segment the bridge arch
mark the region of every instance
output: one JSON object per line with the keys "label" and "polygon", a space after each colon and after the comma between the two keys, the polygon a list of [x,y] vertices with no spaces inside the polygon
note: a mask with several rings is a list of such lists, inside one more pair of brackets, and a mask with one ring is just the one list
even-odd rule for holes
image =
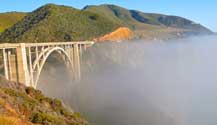
{"label": "bridge arch", "polygon": [[[54,52],[58,52],[60,54],[64,54],[64,55],[68,60],[66,61],[69,61],[71,69],[73,70],[71,71],[75,70],[73,68],[73,64],[72,60],[69,55],[63,48],[59,47],[53,47],[55,48],[51,48],[44,50],[46,51],[41,52],[41,53],[38,58],[34,61],[33,67],[33,71],[35,71],[37,67],[38,64],[39,66],[39,67],[36,73],[36,76],[32,86],[35,88],[36,88],[39,80],[39,78],[41,74],[43,68],[49,56]],[[40,64],[40,60],[42,59],[42,61]],[[63,53],[60,53],[61,52]]]}
{"label": "bridge arch", "polygon": [[41,59],[51,48],[49,47],[45,49],[38,55],[38,59],[37,57],[33,64],[33,68],[34,70]]}
{"label": "bridge arch", "polygon": [[27,86],[36,87],[42,70],[45,63],[50,54],[54,52],[54,51],[59,52],[62,57],[64,57],[64,62],[68,63],[65,65],[69,66],[71,65],[73,77],[74,80],[78,80],[78,82],[81,78],[81,64],[80,55],[82,55],[82,51],[86,49],[94,44],[94,41],[71,41],[69,42],[64,42],[32,43],[24,43],[10,44],[6,43],[4,44],[0,44],[0,55],[2,54],[4,70],[4,72],[6,79],[10,80],[15,82],[22,83]]}

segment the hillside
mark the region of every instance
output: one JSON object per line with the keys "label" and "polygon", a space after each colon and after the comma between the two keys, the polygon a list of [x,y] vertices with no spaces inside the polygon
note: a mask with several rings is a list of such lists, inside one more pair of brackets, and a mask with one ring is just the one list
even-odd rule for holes
{"label": "hillside", "polygon": [[27,13],[17,12],[9,12],[5,13],[0,13],[0,33],[4,31],[6,29],[10,27],[22,19],[26,14]]}
{"label": "hillside", "polygon": [[[0,42],[48,42],[67,41],[90,40],[97,39],[109,34],[114,31],[121,27],[128,27],[133,33],[135,39],[158,40],[162,40],[173,39],[180,37],[184,37],[190,35],[197,35],[210,34],[213,32],[205,27],[190,20],[181,17],[175,16],[170,16],[161,14],[145,13],[135,10],[129,10],[125,8],[114,5],[105,5],[107,4],[96,6],[87,6],[80,10],[71,7],[52,4],[48,4],[41,7],[30,13],[21,20],[11,27],[3,32],[0,36]],[[122,36],[114,35],[118,38]],[[122,32],[118,33],[122,35]]]}
{"label": "hillside", "polygon": [[9,29],[2,33],[0,37],[0,41],[9,42],[44,42],[69,41],[86,40],[95,38],[105,34],[111,32],[120,26],[120,25],[106,19],[102,16],[88,11],[84,11],[80,10],[70,7],[66,6],[62,6],[51,4],[47,4],[30,13],[23,19]]}
{"label": "hillside", "polygon": [[135,10],[130,10],[114,5],[108,5],[104,4],[106,5],[92,6],[87,6],[82,9],[84,10],[97,13],[103,15],[107,18],[130,28],[134,31],[137,36],[142,38],[149,39],[156,38],[154,37],[160,38],[164,37],[166,38],[175,37],[179,37],[179,35],[188,35],[196,34],[194,35],[201,34],[209,34],[213,32],[211,31],[205,27],[190,20],[181,17],[175,16],[170,16],[161,14],[145,13]]}
{"label": "hillside", "polygon": [[35,90],[32,88],[24,87],[23,85],[5,80],[5,78],[1,76],[0,77],[0,124],[3,125],[30,125],[34,124],[41,125],[39,124],[54,125],[88,125],[87,121],[84,120],[79,114],[80,113],[73,113],[64,107],[62,103],[59,100],[46,97],[39,90]]}

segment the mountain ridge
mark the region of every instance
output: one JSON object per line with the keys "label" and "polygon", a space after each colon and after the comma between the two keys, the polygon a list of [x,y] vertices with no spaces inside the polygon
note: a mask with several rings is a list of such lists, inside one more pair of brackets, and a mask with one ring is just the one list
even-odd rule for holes
{"label": "mountain ridge", "polygon": [[212,34],[213,32],[207,28],[203,26],[185,18],[177,16],[172,16],[163,14],[145,13],[141,11],[135,10],[129,10],[125,8],[114,5],[107,4],[97,5],[88,5],[81,9],[77,9],[69,6],[52,4],[47,4],[30,13],[17,23],[10,28],[4,31],[0,36],[0,42],[33,42],[70,41],[87,40],[91,40],[99,38],[116,30],[121,27],[127,27],[134,32],[134,39],[145,39],[149,40],[158,39],[162,39],[164,40],[188,36],[189,35],[195,35]]}
{"label": "mountain ridge", "polygon": [[[92,6],[87,6],[82,9],[92,11],[95,9],[94,11],[97,12],[96,10],[104,9],[104,12],[106,8],[113,12],[116,17],[120,19],[124,18],[122,17],[128,18],[132,18],[129,20],[133,21],[137,21],[141,23],[143,23],[155,25],[163,25],[167,27],[169,26],[179,28],[188,29],[195,28],[199,27],[206,32],[212,32],[212,31],[199,24],[195,23],[195,22],[185,18],[178,16],[162,14],[149,13],[145,13],[141,11],[135,10],[129,10],[125,8],[117,6],[118,5],[102,4],[104,5]],[[117,13],[121,11],[117,11],[120,10],[125,11],[124,15],[120,13]],[[196,30],[198,30],[197,28]],[[105,12],[104,13],[105,15]],[[191,26],[193,27],[190,27]]]}

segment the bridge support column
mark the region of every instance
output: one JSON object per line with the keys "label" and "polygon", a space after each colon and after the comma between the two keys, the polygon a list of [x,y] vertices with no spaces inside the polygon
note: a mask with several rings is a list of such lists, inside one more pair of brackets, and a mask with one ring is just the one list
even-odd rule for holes
{"label": "bridge support column", "polygon": [[18,72],[17,71],[18,67],[17,66],[16,55],[14,55],[10,53],[8,53],[8,58],[9,68],[10,80],[16,82],[18,82]]}
{"label": "bridge support column", "polygon": [[31,86],[34,86],[34,82],[33,71],[32,62],[32,58],[31,47],[29,47],[28,50],[29,64],[29,71],[30,75],[29,78],[30,76],[30,81],[29,81]]}
{"label": "bridge support column", "polygon": [[18,48],[16,48],[17,58],[18,74],[18,82],[23,83],[27,86],[31,85],[29,84],[29,80],[30,81],[28,69],[27,58],[25,44],[23,43],[22,42]]}
{"label": "bridge support column", "polygon": [[11,51],[8,51],[7,57],[8,59],[8,69],[9,73],[8,71],[9,76],[9,80],[12,80],[12,75],[11,62]]}
{"label": "bridge support column", "polygon": [[[70,61],[74,60],[72,59],[73,55],[72,57],[73,51],[73,49],[69,47],[65,49],[66,53],[69,55],[69,59],[64,56],[65,58],[66,63],[67,67],[68,68],[72,68],[73,69],[74,68],[73,65],[71,65]],[[72,61],[72,63],[73,63],[73,62]]]}
{"label": "bridge support column", "polygon": [[9,76],[8,65],[8,55],[5,49],[3,49],[3,56],[4,68],[5,78],[9,80]]}
{"label": "bridge support column", "polygon": [[73,49],[74,53],[73,51],[74,57],[73,55],[74,59],[73,58],[74,65],[74,72],[75,80],[80,80],[81,76],[80,67],[80,61],[79,52],[79,48],[78,44],[76,44],[72,47],[75,47]]}

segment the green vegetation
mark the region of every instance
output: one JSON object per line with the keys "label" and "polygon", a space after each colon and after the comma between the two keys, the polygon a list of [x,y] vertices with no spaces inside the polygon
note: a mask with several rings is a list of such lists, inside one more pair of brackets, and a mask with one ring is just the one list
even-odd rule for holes
{"label": "green vegetation", "polygon": [[58,125],[60,125],[64,124],[64,122],[60,120],[58,119],[60,118],[50,115],[49,115],[45,113],[41,112],[36,112],[38,113],[33,113],[31,117],[30,116],[30,121],[33,123],[43,124],[54,123]]}
{"label": "green vegetation", "polygon": [[138,11],[134,10],[130,10],[114,5],[87,6],[81,10],[66,6],[61,6],[53,4],[47,4],[28,14],[21,20],[11,27],[3,32],[0,36],[0,42],[49,42],[89,40],[92,40],[99,37],[111,32],[122,26],[130,27],[129,28],[134,31],[135,37],[148,38],[176,38],[176,37],[194,34],[208,34],[213,33],[208,29],[187,19],[181,17],[164,15],[160,14],[145,13]]}
{"label": "green vegetation", "polygon": [[2,33],[0,37],[0,41],[9,42],[42,42],[69,41],[86,40],[93,39],[102,35],[110,32],[114,30],[120,26],[120,25],[108,20],[102,16],[88,11],[84,11],[65,6],[60,6],[52,4],[48,4],[30,13],[22,20],[9,29]]}
{"label": "green vegetation", "polygon": [[[156,33],[154,34],[171,33],[182,32],[198,34],[202,34],[202,33],[206,34],[213,33],[208,29],[199,24],[194,23],[194,22],[184,18],[175,16],[170,16],[161,14],[145,13],[138,11],[134,10],[130,10],[114,5],[101,5],[99,6],[87,6],[82,10],[84,10],[97,13],[103,15],[109,19],[125,25],[135,31],[143,31],[143,33],[148,33],[146,32],[152,31]],[[173,29],[168,29],[168,27],[170,27]]]}
{"label": "green vegetation", "polygon": [[131,16],[130,12],[127,9],[113,5],[102,5],[98,6],[88,6],[84,7],[84,9],[82,10],[88,11],[99,14],[99,15],[103,15],[105,17],[109,20],[113,20],[112,21],[125,26],[133,28],[132,27],[135,22],[136,24],[136,20],[134,20]]}
{"label": "green vegetation", "polygon": [[71,112],[63,106],[62,102],[56,99],[52,99],[44,96],[41,91],[28,87],[24,87],[23,85],[5,80],[1,75],[0,78],[0,124],[6,124],[10,125],[14,124],[23,124],[25,123],[29,125],[32,123],[37,124],[42,124],[63,125],[88,125],[88,123],[78,114],[80,113],[73,113]]}
{"label": "green vegetation", "polygon": [[6,13],[0,13],[0,33],[4,31],[6,29],[10,27],[22,19],[26,14],[27,13],[15,12],[10,12]]}

